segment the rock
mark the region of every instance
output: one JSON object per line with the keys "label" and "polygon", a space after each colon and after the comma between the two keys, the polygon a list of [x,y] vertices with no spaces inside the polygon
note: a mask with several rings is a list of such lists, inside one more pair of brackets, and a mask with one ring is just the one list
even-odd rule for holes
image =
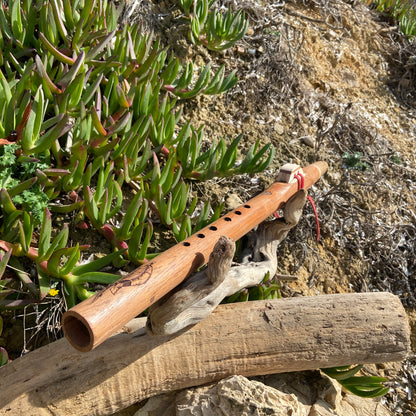
{"label": "rock", "polygon": [[379,400],[375,399],[373,400],[359,397],[349,393],[346,394],[341,402],[340,406],[337,410],[339,415],[346,416],[391,416],[391,413],[381,404]]}
{"label": "rock", "polygon": [[230,211],[243,204],[242,200],[240,198],[238,195],[234,193],[231,193],[226,197],[225,202],[225,209],[228,211]]}
{"label": "rock", "polygon": [[273,127],[275,132],[279,135],[283,135],[285,132],[284,126],[283,126],[281,122],[276,122]]}
{"label": "rock", "polygon": [[232,376],[210,385],[194,388],[153,397],[146,401],[142,408],[136,412],[134,416],[255,416],[277,415],[310,416],[391,416],[390,412],[376,399],[364,399],[342,391],[341,385],[318,371],[307,371],[305,372],[289,373],[258,377],[250,379],[237,375]]}
{"label": "rock", "polygon": [[256,416],[284,414],[289,414],[293,416],[307,416],[307,409],[299,402],[294,394],[287,394],[259,382],[235,375],[220,381],[216,385],[208,387],[204,387],[193,390],[184,391],[177,396],[176,405],[176,416],[222,416],[226,415],[251,416]]}
{"label": "rock", "polygon": [[304,144],[312,148],[316,147],[315,146],[315,139],[309,136],[303,136],[301,140],[303,144]]}
{"label": "rock", "polygon": [[175,416],[176,413],[175,408],[175,401],[176,393],[168,393],[152,397],[145,401],[143,406],[138,411],[134,413],[134,416]]}
{"label": "rock", "polygon": [[348,393],[340,402],[336,409],[331,408],[328,403],[321,399],[318,399],[316,403],[312,407],[308,416],[381,416],[391,416],[391,414],[385,407],[375,400],[361,398]]}

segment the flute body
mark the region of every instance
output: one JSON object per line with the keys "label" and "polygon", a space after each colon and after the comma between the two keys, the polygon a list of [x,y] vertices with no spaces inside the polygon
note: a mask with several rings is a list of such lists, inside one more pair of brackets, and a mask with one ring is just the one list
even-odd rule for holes
{"label": "flute body", "polygon": [[[73,347],[81,351],[90,351],[101,343],[124,325],[166,294],[199,268],[208,262],[209,256],[219,238],[224,235],[236,241],[283,206],[288,199],[298,190],[297,180],[288,183],[276,182],[263,192],[188,238],[172,247],[90,298],[68,310],[63,316],[63,329],[65,335]],[[317,162],[303,168],[304,186],[307,190],[327,171],[327,164],[323,162]]]}

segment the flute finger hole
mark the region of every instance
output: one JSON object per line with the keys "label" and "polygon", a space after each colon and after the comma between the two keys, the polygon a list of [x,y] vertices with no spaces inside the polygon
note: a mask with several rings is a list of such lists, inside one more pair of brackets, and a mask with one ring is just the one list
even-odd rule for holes
{"label": "flute finger hole", "polygon": [[201,238],[205,238],[205,235],[201,233],[200,233],[196,235],[198,236],[196,237]]}
{"label": "flute finger hole", "polygon": [[188,247],[191,245],[189,242],[183,242],[182,245]]}
{"label": "flute finger hole", "polygon": [[217,231],[217,227],[215,226],[211,226],[210,225],[209,230],[216,231]]}
{"label": "flute finger hole", "polygon": [[245,206],[244,204],[244,208],[251,208],[251,206],[246,204]]}
{"label": "flute finger hole", "polygon": [[239,210],[235,211],[235,214],[238,215],[242,215],[241,211],[237,211]]}
{"label": "flute finger hole", "polygon": [[233,220],[229,217],[225,217],[224,220],[228,222],[232,221]]}

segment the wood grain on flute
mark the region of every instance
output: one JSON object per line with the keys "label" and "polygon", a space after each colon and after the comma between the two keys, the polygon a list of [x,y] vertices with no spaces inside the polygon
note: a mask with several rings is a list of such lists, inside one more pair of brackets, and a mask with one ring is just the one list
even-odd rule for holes
{"label": "wood grain on flute", "polygon": [[[200,267],[208,262],[209,255],[220,236],[224,235],[236,241],[242,237],[282,206],[298,190],[298,185],[296,181],[288,183],[276,182],[263,192],[188,238],[167,250],[100,292],[67,311],[63,316],[63,328],[65,336],[74,347],[81,351],[90,351],[101,343],[128,322],[170,291]],[[308,190],[326,171],[328,165],[324,162],[318,162],[303,168],[304,186]]]}

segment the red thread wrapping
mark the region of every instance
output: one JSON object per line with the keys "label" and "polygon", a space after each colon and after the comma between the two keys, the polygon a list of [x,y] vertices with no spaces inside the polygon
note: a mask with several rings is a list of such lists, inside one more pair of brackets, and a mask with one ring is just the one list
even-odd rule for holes
{"label": "red thread wrapping", "polygon": [[[316,207],[313,200],[311,196],[308,195],[307,198],[311,205],[312,209],[314,213],[316,225],[317,232],[316,241],[319,241],[320,233],[320,228],[318,215]],[[304,178],[303,174],[298,172],[294,174],[294,176],[297,180],[298,184],[298,190],[300,190],[304,188]],[[273,214],[275,218],[279,218],[279,214],[276,210]]]}

